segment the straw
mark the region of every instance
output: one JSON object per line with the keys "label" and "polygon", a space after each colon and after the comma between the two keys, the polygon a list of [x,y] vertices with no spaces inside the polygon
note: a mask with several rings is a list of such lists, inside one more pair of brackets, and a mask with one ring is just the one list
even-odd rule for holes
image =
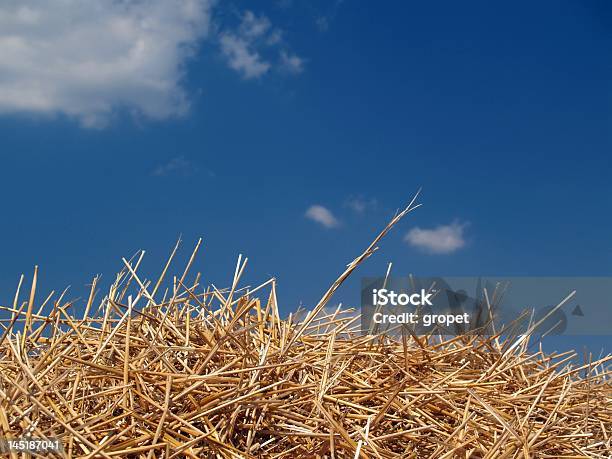
{"label": "straw", "polygon": [[528,352],[529,337],[425,336],[378,336],[361,334],[353,312],[339,307],[330,313],[325,307],[340,284],[377,249],[376,244],[405,215],[416,208],[414,199],[344,271],[303,321],[280,317],[274,278],[254,288],[240,288],[247,260],[240,257],[228,290],[201,286],[199,273],[189,275],[202,240],[198,242],[186,266],[166,290],[163,283],[178,248],[178,243],[154,283],[138,272],[144,254],[138,254],[135,263],[124,259],[124,267],[103,298],[97,290],[101,281],[95,277],[84,306],[85,314],[72,314],[72,301],[48,299],[36,310],[37,268],[27,300],[18,293],[12,306],[0,306],[11,318],[4,321],[0,341],[0,436],[14,438],[30,432],[38,438],[58,438],[65,447],[58,457],[198,458],[389,458],[610,457],[612,433],[612,388],[610,382],[610,355],[576,366],[576,355]]}

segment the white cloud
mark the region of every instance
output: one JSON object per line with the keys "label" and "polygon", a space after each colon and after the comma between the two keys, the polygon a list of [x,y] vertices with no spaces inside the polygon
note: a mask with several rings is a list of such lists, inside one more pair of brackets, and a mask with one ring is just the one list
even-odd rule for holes
{"label": "white cloud", "polygon": [[264,15],[258,15],[248,10],[242,14],[239,25],[232,29],[225,29],[220,33],[219,40],[222,54],[226,60],[229,67],[241,74],[244,79],[252,79],[261,77],[269,72],[275,65],[281,71],[291,74],[297,74],[303,72],[305,60],[294,53],[289,52],[283,38],[283,32],[279,29],[273,27],[271,21]]}
{"label": "white cloud", "polygon": [[315,23],[317,27],[320,32],[325,32],[329,30],[329,20],[330,19],[325,16],[320,16],[315,19]]}
{"label": "white cloud", "polygon": [[467,225],[464,223],[454,222],[448,225],[441,225],[432,229],[422,229],[417,227],[410,230],[403,239],[411,245],[425,250],[434,254],[448,254],[456,251],[465,246],[464,234],[464,230]]}
{"label": "white cloud", "polygon": [[184,114],[190,105],[182,83],[186,59],[193,53],[198,41],[209,33],[211,0],[141,0],[137,1],[73,0],[4,0],[0,6],[0,113],[64,114],[78,119],[86,127],[103,127],[117,109],[126,109],[135,114],[155,119],[161,119]]}
{"label": "white cloud", "polygon": [[258,52],[253,49],[249,40],[242,38],[230,33],[226,33],[220,36],[221,49],[227,60],[229,67],[238,72],[246,79],[257,78],[268,72],[271,64],[264,61]]}
{"label": "white cloud", "polygon": [[375,198],[370,198],[368,199],[361,196],[353,196],[348,198],[345,205],[358,214],[363,214],[369,210],[375,210],[379,204]]}
{"label": "white cloud", "polygon": [[240,25],[240,31],[241,35],[251,38],[258,38],[264,35],[271,27],[271,21],[264,15],[256,16],[252,11],[246,10],[243,15],[242,21]]}
{"label": "white cloud", "polygon": [[276,45],[282,43],[283,39],[283,33],[282,31],[278,29],[274,29],[268,36],[266,39],[266,44],[270,46]]}
{"label": "white cloud", "polygon": [[283,50],[280,53],[281,64],[281,69],[289,73],[293,74],[297,74],[301,73],[304,69],[304,59],[294,54],[290,54]]}
{"label": "white cloud", "polygon": [[340,8],[344,1],[345,0],[336,0],[334,1],[329,1],[325,3],[327,11],[323,14],[321,14],[315,17],[315,24],[320,33],[327,32],[329,29],[331,24],[335,19],[339,12]]}
{"label": "white cloud", "polygon": [[239,23],[230,28],[211,18],[217,0],[45,0],[5,0],[0,2],[0,115],[19,113],[55,116],[61,114],[76,119],[85,127],[104,128],[118,111],[157,120],[184,115],[189,111],[190,99],[184,84],[186,64],[195,53],[200,42],[207,37],[219,48],[228,65],[247,79],[262,77],[274,68],[287,74],[297,74],[303,71],[305,60],[291,52],[282,30],[274,26],[265,15],[258,15],[248,10],[241,13]]}
{"label": "white cloud", "polygon": [[152,176],[160,177],[173,176],[179,176],[186,177],[198,174],[203,174],[211,179],[217,177],[214,171],[206,168],[202,169],[197,164],[181,155],[170,159],[168,162],[158,165],[151,173]]}
{"label": "white cloud", "polygon": [[306,217],[318,223],[327,228],[331,228],[338,227],[340,223],[330,210],[323,206],[319,205],[311,205],[307,210],[305,214]]}
{"label": "white cloud", "polygon": [[171,159],[167,163],[159,165],[153,170],[152,175],[157,176],[180,175],[186,176],[197,172],[197,168],[192,162],[188,160],[183,156],[178,156]]}

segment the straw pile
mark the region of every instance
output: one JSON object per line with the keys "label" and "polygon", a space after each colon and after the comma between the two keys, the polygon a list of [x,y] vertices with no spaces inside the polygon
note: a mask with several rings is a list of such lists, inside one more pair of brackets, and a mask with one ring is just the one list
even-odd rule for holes
{"label": "straw pile", "polygon": [[239,259],[230,289],[201,288],[199,274],[189,274],[199,243],[182,275],[173,278],[169,289],[162,286],[176,247],[158,279],[149,282],[138,275],[142,254],[126,263],[107,295],[96,301],[96,278],[82,314],[63,298],[36,300],[36,272],[30,293],[22,302],[18,291],[13,305],[2,307],[11,314],[0,338],[0,436],[15,437],[28,434],[37,438],[59,438],[64,448],[59,457],[220,458],[385,458],[610,457],[612,418],[608,358],[573,368],[571,354],[553,356],[529,351],[527,339],[456,337],[451,339],[409,336],[402,339],[357,334],[355,316],[336,309],[332,314],[325,306],[334,292],[357,265],[375,251],[378,240],[413,206],[393,220],[366,251],[351,264],[304,321],[280,318],[273,279],[252,290],[238,288],[247,261]]}

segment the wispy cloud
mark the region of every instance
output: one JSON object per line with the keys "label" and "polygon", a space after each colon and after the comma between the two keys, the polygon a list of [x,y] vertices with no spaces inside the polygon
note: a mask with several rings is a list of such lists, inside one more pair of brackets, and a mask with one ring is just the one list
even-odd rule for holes
{"label": "wispy cloud", "polygon": [[198,172],[197,166],[191,161],[181,155],[171,159],[166,163],[158,165],[152,172],[151,175],[159,177],[174,175],[187,176],[192,175]]}
{"label": "wispy cloud", "polygon": [[282,50],[280,54],[280,66],[281,70],[291,74],[298,74],[303,72],[305,63],[304,59],[294,54],[290,54],[286,51]]}
{"label": "wispy cloud", "polygon": [[465,246],[464,231],[467,224],[465,223],[454,222],[448,225],[441,225],[431,229],[424,229],[417,227],[410,230],[405,236],[404,240],[412,246],[422,249],[433,254],[450,254],[460,249]]}
{"label": "wispy cloud", "polygon": [[319,16],[315,19],[315,23],[317,27],[320,32],[326,32],[329,28],[329,18],[325,16]]}
{"label": "wispy cloud", "polygon": [[151,119],[162,119],[185,114],[190,106],[182,83],[186,61],[192,55],[199,40],[208,35],[213,0],[141,0],[136,2],[110,1],[21,0],[0,2],[0,113],[32,113],[49,115],[62,114],[78,119],[83,126],[97,128],[107,125],[112,114],[119,108]]}
{"label": "wispy cloud", "polygon": [[334,0],[336,1],[327,2],[327,11],[323,14],[321,14],[315,17],[315,24],[318,30],[323,33],[328,31],[332,22],[337,15],[341,5],[344,3],[344,0]]}
{"label": "wispy cloud", "polygon": [[327,228],[334,228],[340,225],[339,221],[328,208],[320,205],[312,205],[305,211],[305,216],[315,222]]}
{"label": "wispy cloud", "polygon": [[223,34],[220,38],[221,49],[227,60],[228,66],[242,75],[246,79],[257,78],[267,73],[271,65],[269,62],[264,61],[258,52],[254,50],[248,40],[232,34]]}
{"label": "wispy cloud", "polygon": [[252,11],[248,10],[244,12],[240,26],[240,31],[241,35],[251,38],[258,38],[264,36],[272,27],[271,21],[264,15],[255,15]]}
{"label": "wispy cloud", "polygon": [[374,198],[366,198],[362,196],[351,196],[345,201],[345,205],[349,208],[354,212],[358,214],[363,214],[371,210],[375,210],[378,206],[378,201]]}
{"label": "wispy cloud", "polygon": [[229,67],[241,74],[244,79],[252,79],[261,77],[266,74],[275,66],[284,73],[295,74],[301,73],[304,68],[304,59],[288,50],[288,46],[283,37],[283,31],[273,26],[268,17],[262,14],[258,15],[248,10],[242,14],[240,23],[235,29],[227,28],[218,35],[222,54],[225,58]]}

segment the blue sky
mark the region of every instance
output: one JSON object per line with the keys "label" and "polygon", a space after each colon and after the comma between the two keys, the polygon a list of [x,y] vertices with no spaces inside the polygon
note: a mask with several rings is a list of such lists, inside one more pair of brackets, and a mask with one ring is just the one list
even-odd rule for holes
{"label": "blue sky", "polygon": [[229,284],[238,253],[250,257],[247,280],[255,284],[277,276],[282,310],[294,310],[301,302],[308,308],[396,211],[422,186],[422,207],[406,218],[383,243],[379,251],[339,293],[338,301],[357,302],[359,276],[382,274],[392,260],[395,274],[612,276],[612,152],[612,12],[608,2],[441,2],[421,4],[343,1],[211,2],[204,0],[147,0],[133,6],[93,1],[74,3],[5,2],[0,8],[0,182],[4,218],[1,228],[0,302],[11,302],[19,275],[40,266],[40,286],[46,291],[71,285],[75,297],[98,272],[109,284],[123,257],[146,248],[145,268],[156,274],[180,233],[185,241],[184,256],[201,235],[205,240],[197,268],[215,285]]}

